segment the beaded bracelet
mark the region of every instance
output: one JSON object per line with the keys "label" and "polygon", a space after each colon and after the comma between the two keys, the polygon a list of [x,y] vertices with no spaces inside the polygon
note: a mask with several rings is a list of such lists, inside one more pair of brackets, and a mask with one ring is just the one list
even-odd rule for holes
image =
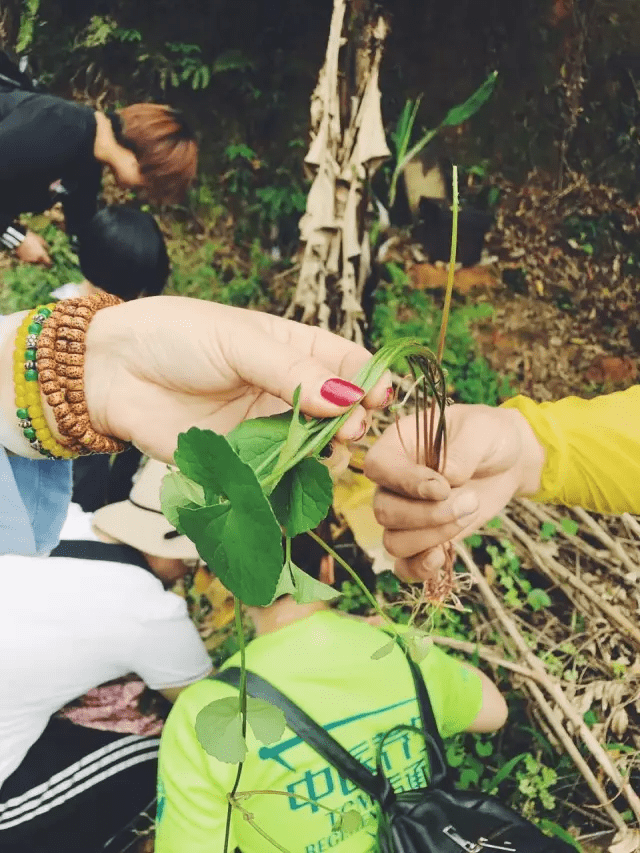
{"label": "beaded bracelet", "polygon": [[69,448],[81,455],[92,453],[117,453],[127,449],[128,444],[117,439],[96,433],[91,424],[84,394],[84,361],[86,332],[95,313],[102,308],[120,304],[122,299],[103,292],[91,296],[59,301],[43,325],[37,357],[37,364],[40,371],[41,390],[52,410],[57,423],[58,431]]}
{"label": "beaded bracelet", "polygon": [[38,307],[29,313],[18,329],[14,354],[14,378],[16,413],[19,419],[19,425],[32,448],[47,458],[73,458],[76,454],[56,441],[47,426],[42,405],[38,383],[38,374],[36,362],[38,337],[45,321],[51,315],[54,303]]}

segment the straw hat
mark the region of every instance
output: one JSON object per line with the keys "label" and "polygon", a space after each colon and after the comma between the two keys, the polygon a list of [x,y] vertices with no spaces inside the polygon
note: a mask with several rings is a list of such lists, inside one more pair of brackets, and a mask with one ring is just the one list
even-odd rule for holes
{"label": "straw hat", "polygon": [[140,470],[127,500],[105,506],[94,513],[92,527],[96,533],[104,533],[112,538],[153,556],[187,560],[198,560],[198,554],[194,544],[184,535],[179,535],[162,513],[160,499],[160,491],[162,480],[169,469],[166,464],[149,459]]}

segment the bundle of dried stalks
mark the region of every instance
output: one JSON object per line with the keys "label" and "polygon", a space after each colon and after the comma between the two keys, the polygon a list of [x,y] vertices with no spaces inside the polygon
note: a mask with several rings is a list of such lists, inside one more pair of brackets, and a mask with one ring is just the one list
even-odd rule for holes
{"label": "bundle of dried stalks", "polygon": [[370,19],[347,24],[345,20],[346,0],[335,0],[325,61],[311,103],[311,145],[304,162],[314,179],[308,196],[306,211],[300,222],[300,233],[304,247],[297,287],[287,315],[336,331],[347,338],[362,342],[361,322],[363,318],[361,299],[365,283],[370,272],[370,241],[366,223],[367,204],[366,185],[380,164],[389,154],[381,116],[378,77],[383,45],[388,29],[384,18],[375,10],[371,10]]}
{"label": "bundle of dried stalks", "polygon": [[[518,499],[501,516],[502,528],[482,530],[484,536],[507,540],[523,566],[549,594],[552,605],[537,613],[519,606],[510,609],[504,602],[490,562],[461,545],[456,548],[486,607],[486,633],[480,628],[476,643],[440,641],[464,651],[477,651],[490,665],[506,669],[531,698],[531,713],[557,749],[567,751],[592,793],[593,801],[581,805],[595,817],[604,818],[619,832],[613,850],[640,851],[640,834],[631,828],[621,813],[628,808],[640,824],[640,798],[637,789],[640,765],[640,522],[632,516],[600,517],[580,509],[566,510]],[[499,648],[482,642],[497,630],[503,640]],[[599,722],[587,727],[583,717],[591,709]],[[552,535],[540,538],[542,523]]]}

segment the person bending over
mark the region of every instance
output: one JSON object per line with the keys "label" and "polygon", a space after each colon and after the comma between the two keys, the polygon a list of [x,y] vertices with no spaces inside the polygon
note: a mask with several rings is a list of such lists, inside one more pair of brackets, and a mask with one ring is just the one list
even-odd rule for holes
{"label": "person bending over", "polygon": [[154,800],[158,738],[88,728],[54,716],[58,710],[90,689],[134,671],[148,686],[173,701],[183,687],[205,677],[211,670],[210,658],[187,614],[185,602],[162,586],[182,575],[198,555],[185,536],[177,536],[160,511],[159,487],[167,466],[151,461],[142,471],[127,502],[104,508],[94,516],[94,529],[111,543],[81,540],[61,542],[50,558],[7,556],[0,558],[3,594],[0,598],[0,677],[5,688],[0,694],[0,849],[5,853],[94,853]]}
{"label": "person bending over", "polygon": [[80,270],[84,277],[83,282],[65,284],[53,291],[52,296],[59,299],[87,296],[100,290],[113,294],[126,301],[143,297],[160,295],[164,289],[171,270],[169,258],[164,237],[154,217],[150,214],[129,206],[113,205],[104,208],[94,215],[88,224],[81,229],[77,248]]}
{"label": "person bending over", "polygon": [[[400,723],[417,723],[419,715],[411,671],[400,648],[376,661],[371,656],[388,642],[388,635],[365,620],[344,615],[320,601],[298,605],[288,594],[265,608],[248,607],[257,635],[246,647],[246,668],[267,679],[309,714],[361,762],[375,763],[376,737]],[[372,807],[365,797],[348,785],[326,761],[287,728],[280,742],[261,748],[253,740],[243,765],[240,790],[272,790],[298,794],[307,799],[264,793],[252,796],[248,807],[257,826],[285,849],[296,852],[328,850],[364,853],[371,848],[370,825],[344,840],[332,828],[332,815],[309,800],[339,810],[355,799],[362,811]],[[207,853],[223,849],[229,790],[233,787],[238,765],[219,762],[204,751],[195,733],[195,720],[200,710],[214,700],[238,695],[236,689],[209,678],[184,690],[170,714],[161,738],[155,853]],[[446,737],[462,731],[491,732],[504,724],[507,714],[505,700],[487,676],[432,646],[421,665],[441,735]],[[418,736],[396,740],[387,753],[387,776],[406,789],[425,785],[423,742]],[[271,853],[273,847],[237,810],[232,813],[229,849],[239,848],[244,853]],[[294,562],[316,577],[331,578],[331,558],[307,536],[294,540]],[[222,666],[239,666],[239,652]]]}
{"label": "person bending over", "polygon": [[41,213],[61,200],[69,236],[78,236],[83,226],[96,212],[103,167],[109,168],[121,188],[142,190],[153,201],[170,203],[180,200],[196,174],[198,150],[194,135],[179,112],[167,106],[148,103],[135,104],[116,111],[104,113],[88,105],[75,103],[55,96],[24,90],[0,81],[0,244],[24,262],[51,265],[44,239],[23,227],[17,219],[21,213]]}

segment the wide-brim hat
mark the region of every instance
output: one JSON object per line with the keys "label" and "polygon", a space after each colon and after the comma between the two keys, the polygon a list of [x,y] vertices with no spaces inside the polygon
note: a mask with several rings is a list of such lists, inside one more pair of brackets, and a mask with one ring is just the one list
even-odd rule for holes
{"label": "wide-brim hat", "polygon": [[139,471],[128,499],[101,508],[94,513],[92,527],[96,533],[104,533],[112,538],[153,556],[186,560],[198,560],[198,554],[194,544],[184,535],[179,534],[161,512],[160,492],[162,480],[170,469],[166,464],[149,459]]}

